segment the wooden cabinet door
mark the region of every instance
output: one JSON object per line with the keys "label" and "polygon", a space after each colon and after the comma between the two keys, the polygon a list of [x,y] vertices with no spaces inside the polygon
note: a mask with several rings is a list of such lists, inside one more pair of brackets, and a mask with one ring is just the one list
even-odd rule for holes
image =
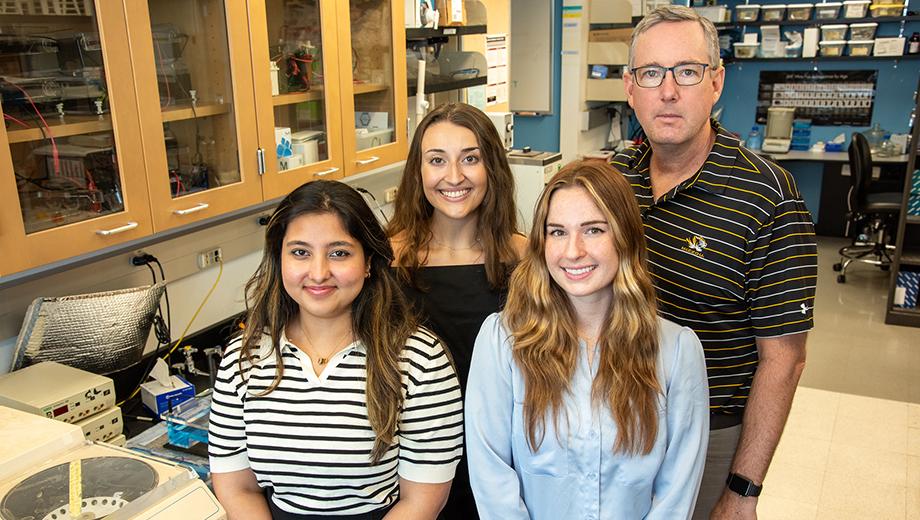
{"label": "wooden cabinet door", "polygon": [[264,151],[263,193],[266,200],[283,196],[305,182],[317,178],[336,179],[344,176],[343,161],[340,81],[337,45],[335,0],[248,0],[252,38],[253,75],[260,146]]}
{"label": "wooden cabinet door", "polygon": [[156,232],[172,228],[254,204],[262,201],[262,189],[258,174],[257,141],[249,39],[248,17],[245,0],[125,0],[140,115],[152,215]]}
{"label": "wooden cabinet door", "polygon": [[339,25],[339,64],[341,75],[343,141],[345,150],[345,175],[361,173],[405,159],[408,147],[407,96],[404,14],[403,0],[339,0],[337,4]]}
{"label": "wooden cabinet door", "polygon": [[4,193],[4,204],[0,205],[0,276],[111,246],[152,233],[136,95],[130,71],[134,68],[124,43],[128,37],[123,7],[115,2],[61,2],[19,2],[15,8],[6,7],[0,15],[0,31],[4,44],[0,52],[0,89],[5,127],[0,128],[0,193]]}

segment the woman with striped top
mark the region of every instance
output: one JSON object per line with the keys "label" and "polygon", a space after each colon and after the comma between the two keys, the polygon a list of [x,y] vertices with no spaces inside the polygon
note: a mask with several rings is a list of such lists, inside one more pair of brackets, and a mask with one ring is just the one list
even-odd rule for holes
{"label": "woman with striped top", "polygon": [[245,331],[225,352],[214,391],[209,434],[210,463],[215,492],[232,519],[307,519],[333,517],[340,519],[435,518],[445,503],[462,449],[462,407],[459,385],[449,356],[435,336],[417,326],[389,266],[394,257],[386,236],[361,196],[348,186],[334,181],[315,181],[299,187],[281,202],[268,223],[262,262],[246,287],[247,310]]}

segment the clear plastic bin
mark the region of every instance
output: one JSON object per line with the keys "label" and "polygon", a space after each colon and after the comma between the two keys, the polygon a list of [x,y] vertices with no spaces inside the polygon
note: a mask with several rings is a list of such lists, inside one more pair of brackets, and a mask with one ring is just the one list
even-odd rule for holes
{"label": "clear plastic bin", "polygon": [[863,18],[867,16],[870,3],[871,5],[871,0],[846,0],[843,2],[844,6],[844,11],[843,18]]}
{"label": "clear plastic bin", "polygon": [[735,13],[736,21],[741,22],[752,22],[758,19],[760,8],[761,6],[757,4],[748,4],[746,5],[739,5],[735,7]]}
{"label": "clear plastic bin", "polygon": [[759,43],[753,43],[735,42],[733,45],[735,58],[742,59],[746,59],[755,58],[760,45]]}
{"label": "clear plastic bin", "polygon": [[813,4],[807,3],[803,3],[799,4],[788,4],[786,16],[788,21],[805,21],[811,19]]}
{"label": "clear plastic bin", "polygon": [[848,43],[848,55],[853,56],[870,56],[874,45],[874,40],[850,40]]}
{"label": "clear plastic bin", "polygon": [[872,40],[874,38],[878,24],[874,22],[867,23],[850,24],[850,36],[851,40]]}
{"label": "clear plastic bin", "polygon": [[829,57],[842,56],[847,42],[845,41],[820,41],[819,43],[821,56]]}
{"label": "clear plastic bin", "polygon": [[903,9],[903,4],[889,3],[884,3],[882,4],[875,4],[870,6],[870,9],[872,17],[901,16]]}
{"label": "clear plastic bin", "polygon": [[773,5],[765,5],[761,6],[761,20],[767,22],[783,21],[786,8],[786,4],[775,4]]}
{"label": "clear plastic bin", "polygon": [[847,32],[848,25],[844,24],[830,24],[821,26],[821,37],[822,41],[836,41],[845,40]]}
{"label": "clear plastic bin", "polygon": [[825,3],[821,3],[815,4],[815,19],[822,20],[835,19],[838,17],[842,2],[827,2]]}

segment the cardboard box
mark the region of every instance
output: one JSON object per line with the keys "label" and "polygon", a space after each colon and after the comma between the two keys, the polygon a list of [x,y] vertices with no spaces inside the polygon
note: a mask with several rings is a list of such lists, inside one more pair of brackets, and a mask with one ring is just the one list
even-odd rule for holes
{"label": "cardboard box", "polygon": [[629,44],[632,36],[632,28],[625,28],[623,29],[606,29],[590,30],[588,40],[590,42],[621,42]]}
{"label": "cardboard box", "polygon": [[172,388],[164,386],[157,381],[149,381],[141,385],[141,389],[142,403],[158,417],[170,409],[170,407],[195,397],[195,389],[188,381],[177,375],[172,375],[170,379],[174,386]]}
{"label": "cardboard box", "polygon": [[436,8],[439,12],[439,25],[447,26],[452,25],[466,25],[466,10],[464,0],[437,0],[436,4]]}
{"label": "cardboard box", "polygon": [[890,37],[886,38],[875,38],[874,56],[902,56],[904,53],[905,41],[904,37]]}

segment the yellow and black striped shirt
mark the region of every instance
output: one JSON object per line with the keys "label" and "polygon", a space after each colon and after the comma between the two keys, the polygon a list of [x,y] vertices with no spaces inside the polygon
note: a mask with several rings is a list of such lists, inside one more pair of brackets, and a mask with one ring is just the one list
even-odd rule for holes
{"label": "yellow and black striped shirt", "polygon": [[610,162],[627,177],[633,188],[643,216],[651,271],[656,286],[660,315],[695,331],[704,346],[709,382],[710,408],[715,414],[742,414],[759,359],[755,340],[804,332],[812,328],[817,266],[817,254],[812,219],[790,173],[747,149],[716,122],[711,122],[718,135],[707,160],[697,173],[655,201],[652,194],[649,167],[652,151],[647,142],[617,154]]}

